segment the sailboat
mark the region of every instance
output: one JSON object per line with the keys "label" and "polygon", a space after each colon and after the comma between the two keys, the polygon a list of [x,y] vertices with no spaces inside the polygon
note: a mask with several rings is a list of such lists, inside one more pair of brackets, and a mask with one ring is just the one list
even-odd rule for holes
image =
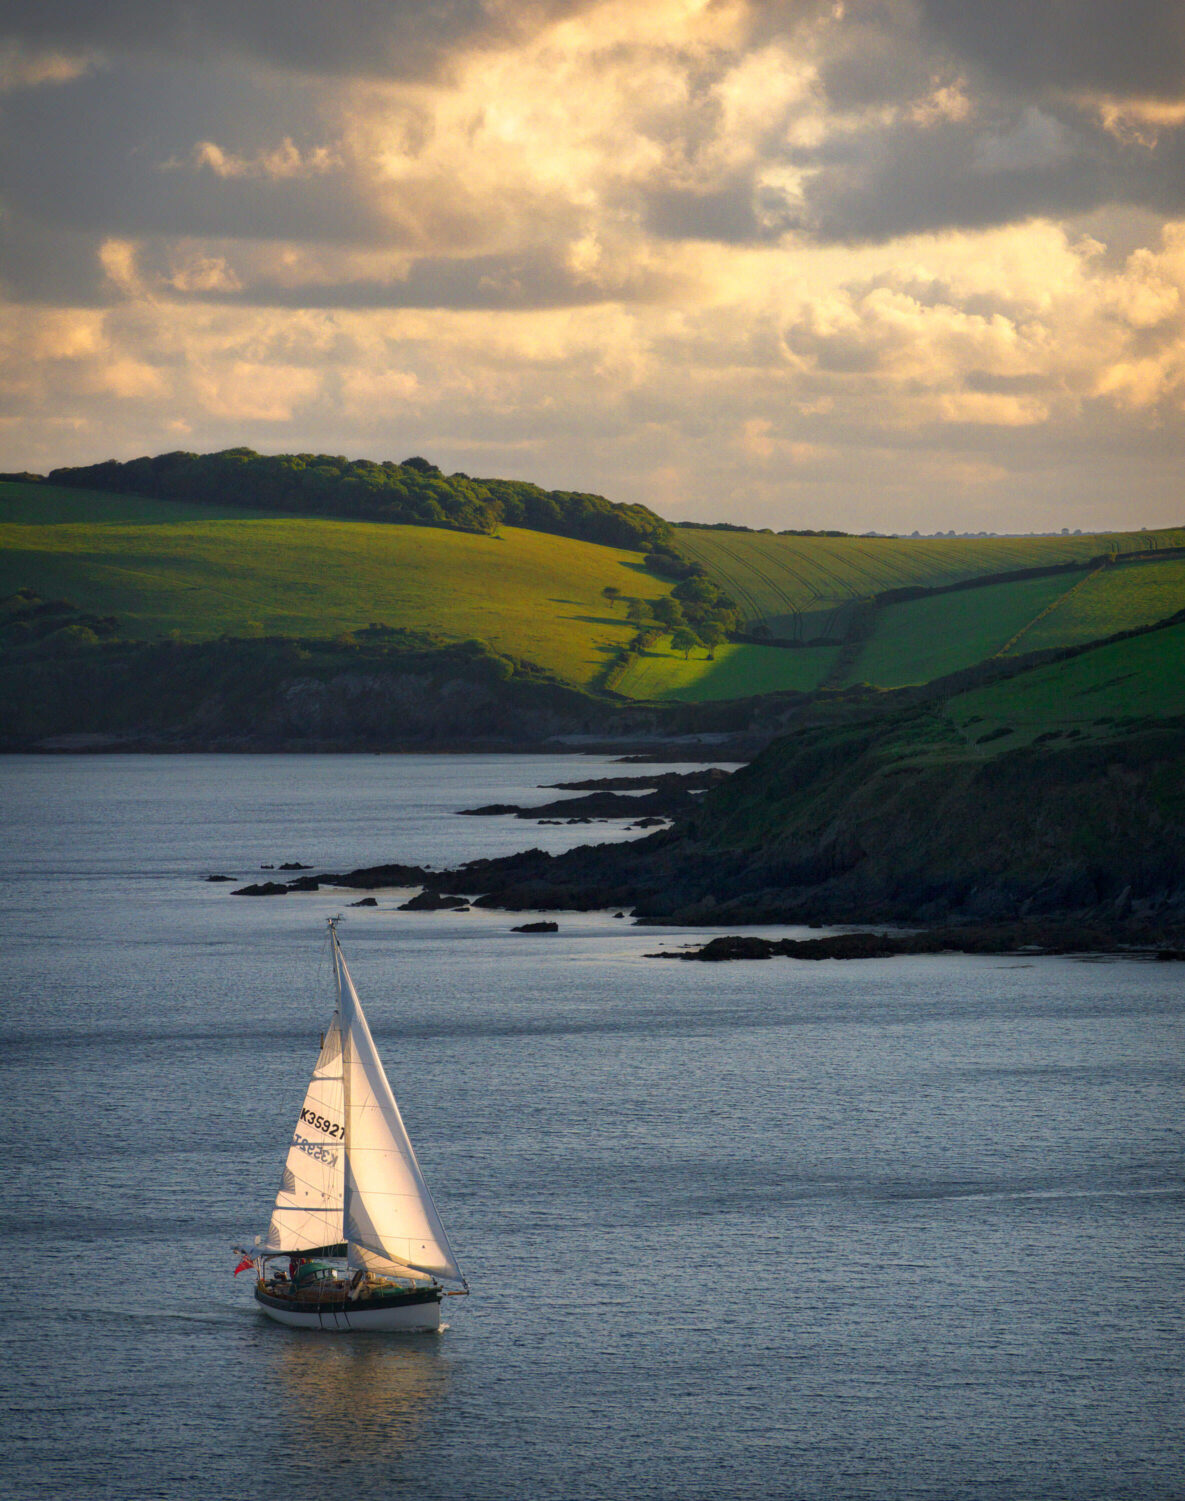
{"label": "sailboat", "polygon": [[255,1298],[267,1316],[291,1327],[326,1330],[422,1330],[439,1328],[442,1297],[469,1292],[404,1126],[344,958],[334,917],[328,921],[337,999],[294,1132],[266,1237],[257,1235],[253,1249],[234,1248],[242,1258],[235,1274],[251,1265],[256,1271]]}

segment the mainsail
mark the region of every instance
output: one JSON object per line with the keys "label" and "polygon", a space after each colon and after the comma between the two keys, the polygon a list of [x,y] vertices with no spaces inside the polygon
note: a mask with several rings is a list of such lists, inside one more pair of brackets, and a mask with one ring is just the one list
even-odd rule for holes
{"label": "mainsail", "polygon": [[456,1281],[464,1280],[421,1171],[381,1063],[334,931],[333,944],[339,991],[339,1009],[343,1047],[341,1070],[347,1145],[343,1191],[344,1238],[349,1242],[349,1264],[374,1270],[407,1268]]}

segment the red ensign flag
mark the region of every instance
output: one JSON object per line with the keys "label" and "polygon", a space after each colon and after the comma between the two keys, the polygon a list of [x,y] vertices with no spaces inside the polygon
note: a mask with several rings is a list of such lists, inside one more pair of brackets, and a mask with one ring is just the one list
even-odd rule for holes
{"label": "red ensign flag", "polygon": [[253,1260],[249,1257],[245,1257],[234,1269],[233,1275],[237,1276],[241,1271],[252,1268],[254,1264]]}

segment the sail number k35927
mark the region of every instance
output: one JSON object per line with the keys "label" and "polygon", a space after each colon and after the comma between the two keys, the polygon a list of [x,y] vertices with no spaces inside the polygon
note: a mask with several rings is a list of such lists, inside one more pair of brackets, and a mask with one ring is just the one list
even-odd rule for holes
{"label": "sail number k35927", "polygon": [[344,1138],[344,1127],[331,1122],[326,1118],[306,1107],[301,1111],[300,1120],[334,1138]]}

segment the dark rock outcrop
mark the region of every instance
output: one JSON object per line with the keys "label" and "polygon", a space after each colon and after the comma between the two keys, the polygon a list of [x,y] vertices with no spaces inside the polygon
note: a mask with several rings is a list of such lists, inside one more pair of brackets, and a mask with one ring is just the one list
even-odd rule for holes
{"label": "dark rock outcrop", "polygon": [[[730,935],[717,938],[701,946],[654,953],[646,957],[712,962],[746,959],[767,959],[780,956],[806,960],[874,958],[941,953],[989,954],[998,953],[1052,954],[1112,952],[1128,947],[1128,935],[1121,926],[1060,921],[998,924],[934,929],[908,933],[872,932],[839,933],[812,939],[771,939],[750,935]],[[1170,951],[1159,951],[1154,958],[1185,957]]]}
{"label": "dark rock outcrop", "polygon": [[665,790],[681,790],[687,792],[711,790],[727,780],[731,773],[719,767],[708,767],[685,773],[661,773],[651,776],[625,776],[594,778],[550,784],[557,790],[574,791],[609,791],[616,792],[652,789],[661,792]]}
{"label": "dark rock outcrop", "polygon": [[614,818],[642,819],[638,826],[647,827],[662,819],[673,818],[690,811],[698,801],[698,793],[724,785],[731,773],[715,767],[689,773],[664,773],[651,777],[613,777],[554,785],[569,790],[588,790],[583,797],[560,799],[537,805],[494,804],[459,811],[470,816],[508,815],[544,822],[558,815],[568,823]]}
{"label": "dark rock outcrop", "polygon": [[459,909],[469,906],[467,897],[444,895],[432,890],[424,890],[398,907],[399,911],[435,911]]}
{"label": "dark rock outcrop", "polygon": [[393,863],[374,867],[365,867],[351,872],[323,874],[319,879],[326,885],[367,890],[397,887],[418,887],[426,885],[435,875],[423,867]]}

